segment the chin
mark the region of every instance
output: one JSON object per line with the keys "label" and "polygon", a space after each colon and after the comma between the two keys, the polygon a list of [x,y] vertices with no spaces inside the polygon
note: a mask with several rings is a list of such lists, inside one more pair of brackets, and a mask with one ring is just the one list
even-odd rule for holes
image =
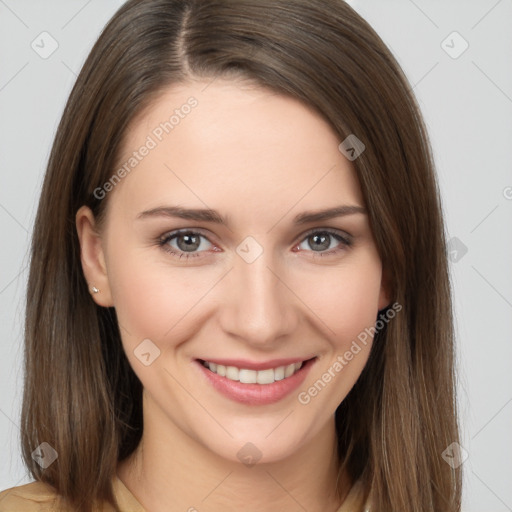
{"label": "chin", "polygon": [[276,463],[287,459],[300,452],[307,441],[307,436],[298,432],[291,432],[289,423],[285,429],[286,419],[280,427],[273,421],[267,423],[264,429],[256,429],[249,427],[234,433],[233,439],[219,438],[217,443],[211,438],[202,440],[204,447],[211,452],[231,462],[240,463],[250,467],[256,464]]}

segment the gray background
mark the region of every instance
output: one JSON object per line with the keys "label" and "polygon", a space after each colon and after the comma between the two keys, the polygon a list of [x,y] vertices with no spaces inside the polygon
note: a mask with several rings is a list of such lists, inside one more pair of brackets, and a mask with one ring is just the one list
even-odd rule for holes
{"label": "gray background", "polygon": [[[465,462],[464,512],[491,512],[512,511],[512,373],[510,369],[512,361],[512,243],[511,228],[512,206],[512,57],[512,0],[353,0],[349,3],[373,26],[393,51],[409,78],[423,110],[432,139],[442,193],[450,251],[458,341],[459,402],[463,430],[462,445],[468,456]],[[0,254],[0,490],[31,481],[20,461],[18,425],[22,393],[22,329],[29,242],[42,179],[55,130],[75,77],[100,30],[123,1],[119,0],[0,0],[0,231],[1,235]],[[39,35],[46,30],[59,47],[46,59],[39,54],[52,48],[50,36]]]}

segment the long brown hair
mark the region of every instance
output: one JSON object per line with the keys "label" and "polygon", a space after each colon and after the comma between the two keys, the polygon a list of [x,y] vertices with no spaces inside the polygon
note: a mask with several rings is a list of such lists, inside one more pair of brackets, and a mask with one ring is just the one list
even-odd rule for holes
{"label": "long brown hair", "polygon": [[[431,151],[420,111],[399,65],[374,30],[343,0],[131,0],[123,5],[105,28],[86,61],[69,98],[51,152],[34,229],[26,309],[25,382],[22,411],[22,448],[24,460],[33,478],[49,483],[79,512],[91,512],[95,503],[105,500],[117,508],[111,484],[119,462],[135,451],[142,434],[142,387],[124,355],[114,308],[100,308],[92,301],[81,269],[79,244],[74,223],[76,211],[86,204],[100,220],[109,201],[94,194],[115,172],[124,135],[135,118],[165,89],[193,78],[240,77],[306,103],[322,115],[342,141],[353,133],[367,148],[354,162],[378,250],[392,289],[393,301],[403,306],[401,313],[376,334],[370,358],[355,386],[335,412],[340,461],[354,479],[361,479],[374,511],[456,512],[461,508],[461,469],[452,469],[442,458],[443,449],[459,439],[456,413],[452,311],[443,222]],[[48,442],[58,453],[58,459],[44,470],[30,456],[41,442]]]}

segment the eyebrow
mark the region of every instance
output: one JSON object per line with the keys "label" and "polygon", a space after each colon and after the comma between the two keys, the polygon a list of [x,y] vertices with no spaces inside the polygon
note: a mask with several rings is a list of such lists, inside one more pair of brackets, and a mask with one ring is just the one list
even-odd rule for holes
{"label": "eyebrow", "polygon": [[[144,211],[137,215],[137,219],[144,219],[158,217],[163,217],[178,218],[200,222],[209,222],[224,225],[228,225],[228,219],[219,214],[216,210],[208,209],[195,209],[173,206],[167,206],[165,207],[159,207]],[[293,223],[299,225],[328,220],[333,218],[356,214],[366,214],[367,212],[364,207],[356,205],[342,205],[336,207],[320,210],[304,212],[297,215],[293,218]]]}

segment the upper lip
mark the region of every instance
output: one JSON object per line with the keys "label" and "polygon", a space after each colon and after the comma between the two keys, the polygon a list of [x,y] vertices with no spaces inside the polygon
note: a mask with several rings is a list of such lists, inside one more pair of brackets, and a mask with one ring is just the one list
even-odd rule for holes
{"label": "upper lip", "polygon": [[313,356],[302,358],[283,358],[264,361],[253,361],[242,359],[225,359],[211,358],[200,359],[200,361],[206,361],[225,366],[232,366],[241,369],[248,369],[257,371],[280,367],[281,366],[286,366],[293,363],[305,362],[314,357]]}

